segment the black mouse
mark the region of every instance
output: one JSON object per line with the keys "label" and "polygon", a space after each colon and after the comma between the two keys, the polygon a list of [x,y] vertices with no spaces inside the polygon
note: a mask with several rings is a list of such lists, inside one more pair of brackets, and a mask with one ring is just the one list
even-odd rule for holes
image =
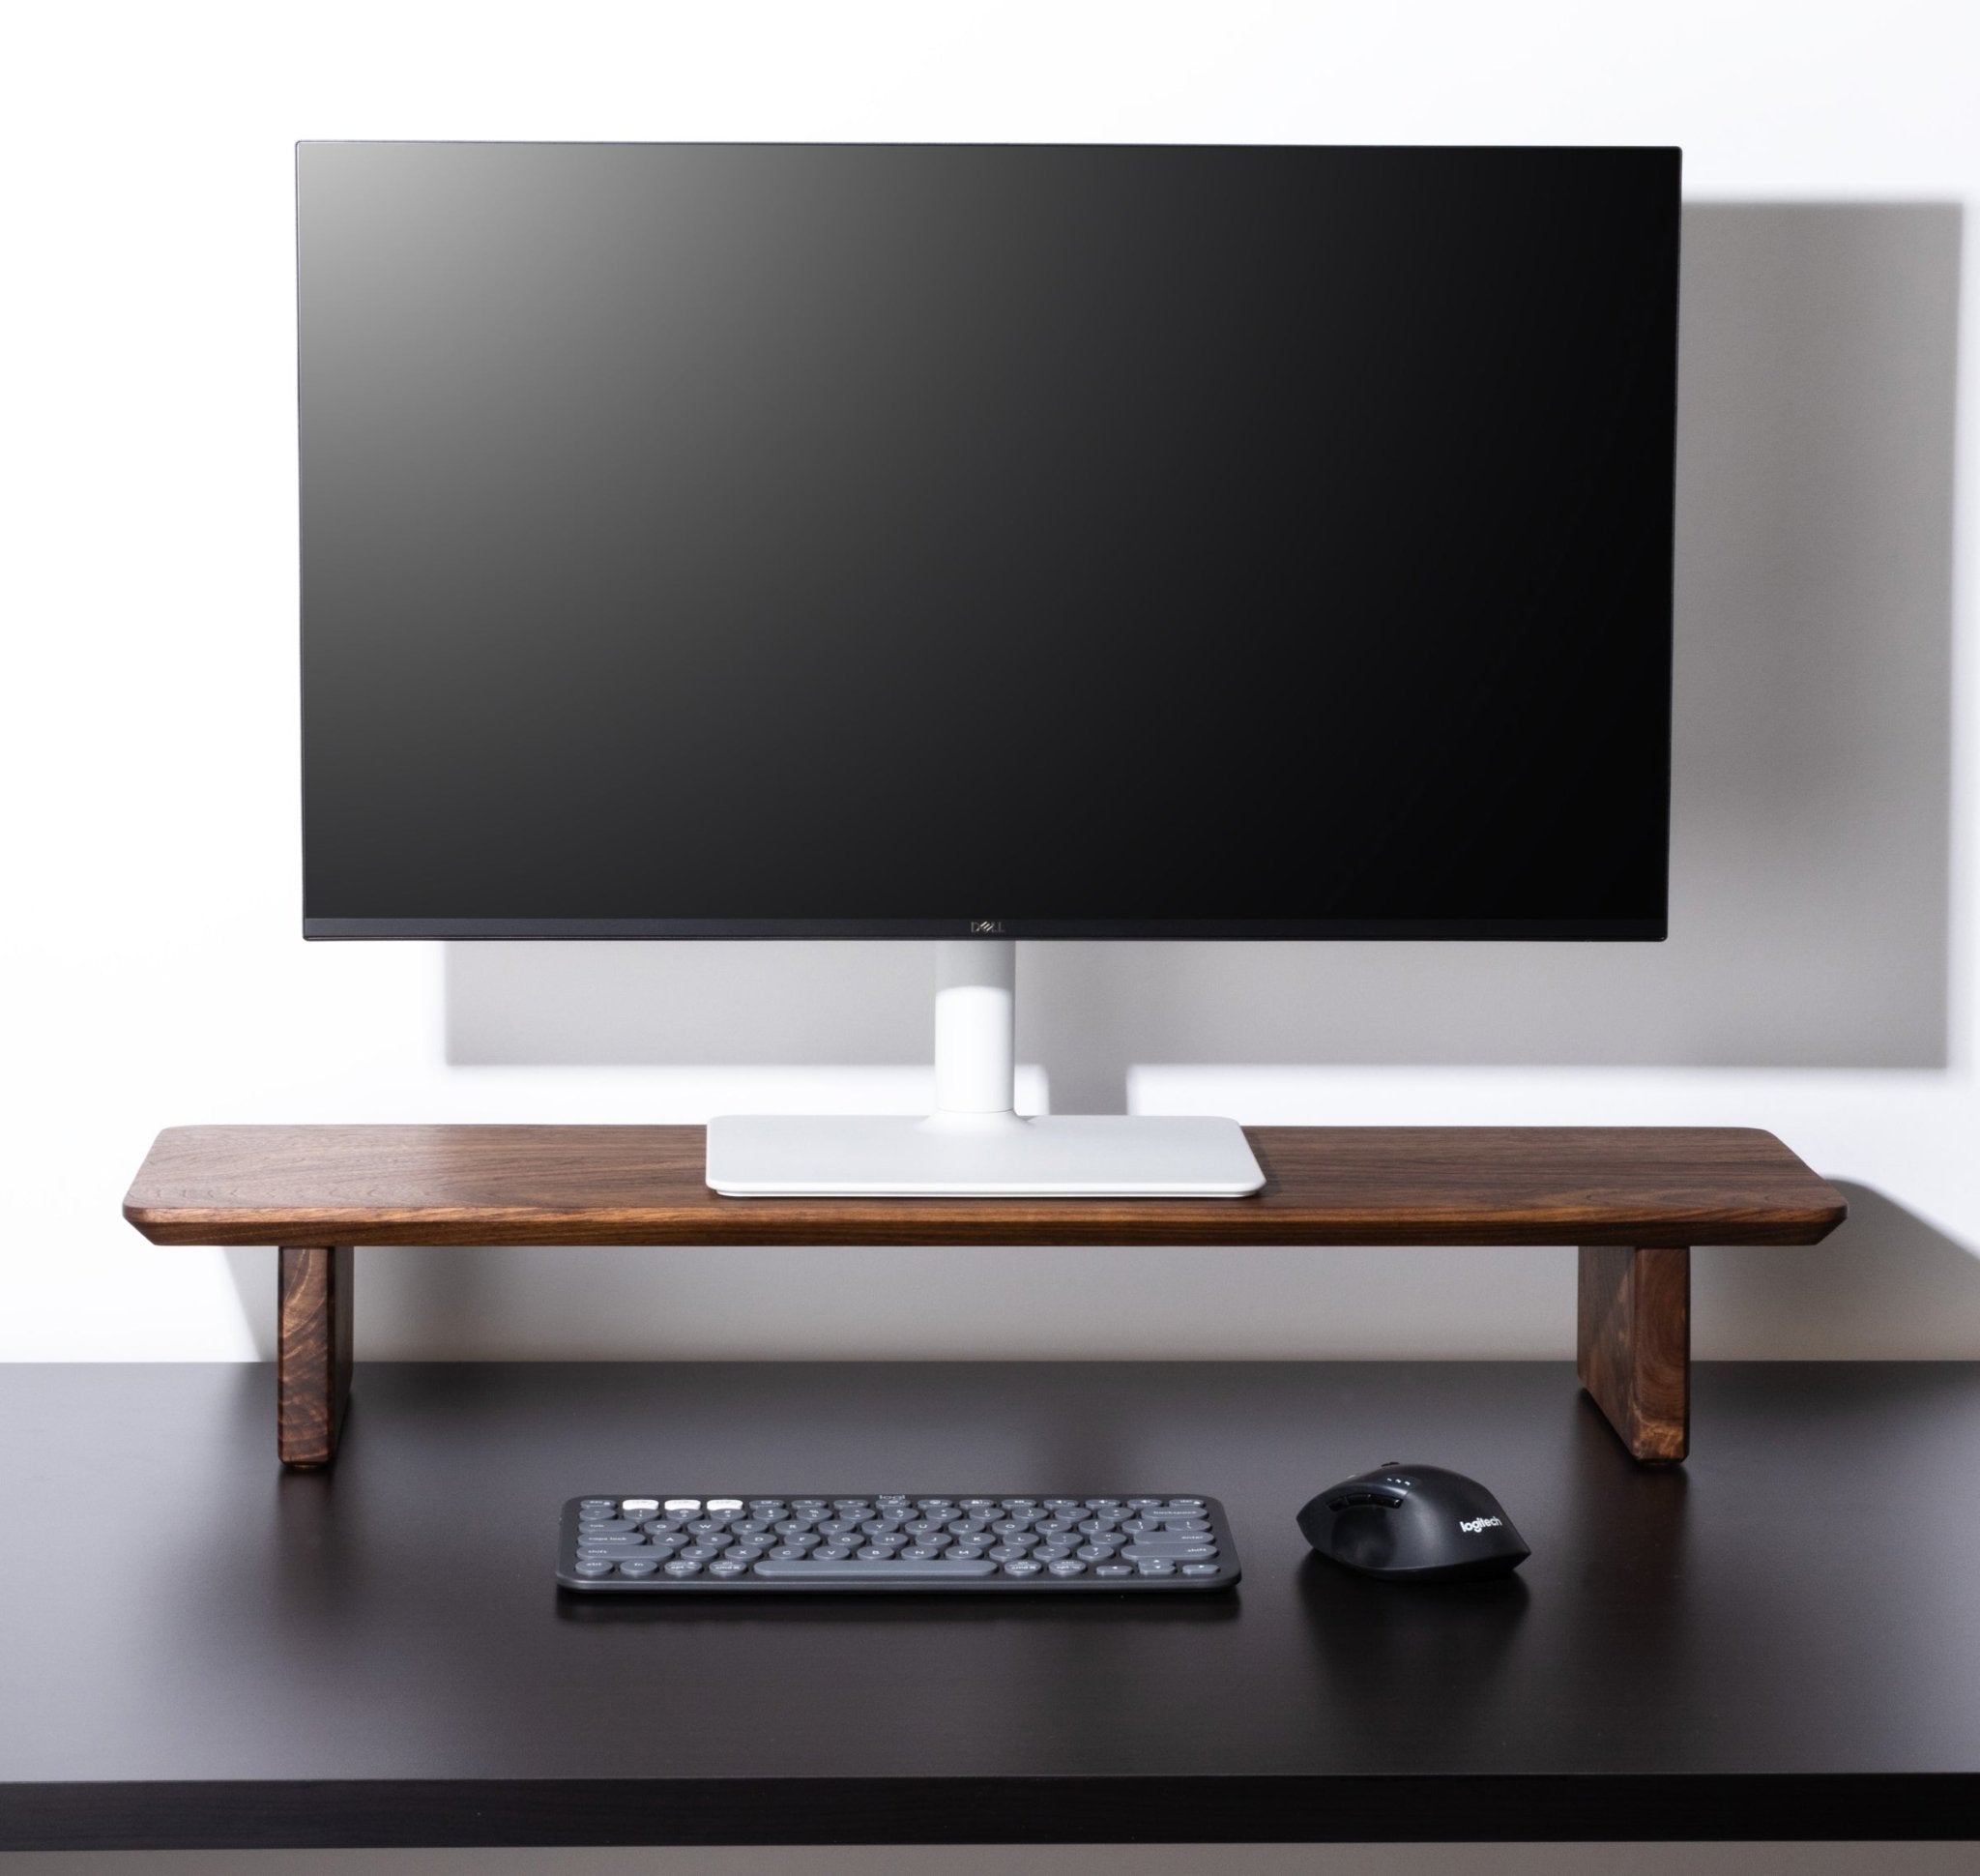
{"label": "black mouse", "polygon": [[1362,1573],[1392,1580],[1418,1582],[1459,1581],[1509,1573],[1531,1554],[1496,1498],[1475,1480],[1446,1469],[1386,1461],[1380,1469],[1356,1476],[1317,1495],[1297,1514],[1299,1528],[1314,1551]]}

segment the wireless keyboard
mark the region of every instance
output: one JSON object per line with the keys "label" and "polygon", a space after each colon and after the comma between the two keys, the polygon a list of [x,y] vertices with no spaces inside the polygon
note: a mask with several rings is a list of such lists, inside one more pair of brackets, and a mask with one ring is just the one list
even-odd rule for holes
{"label": "wireless keyboard", "polygon": [[693,1497],[660,1494],[570,1499],[564,1507],[556,1580],[568,1591],[640,1595],[728,1595],[793,1591],[1031,1594],[1065,1592],[1190,1593],[1229,1589],[1239,1577],[1238,1559],[1219,1502],[1195,1495],[1061,1497],[911,1494]]}

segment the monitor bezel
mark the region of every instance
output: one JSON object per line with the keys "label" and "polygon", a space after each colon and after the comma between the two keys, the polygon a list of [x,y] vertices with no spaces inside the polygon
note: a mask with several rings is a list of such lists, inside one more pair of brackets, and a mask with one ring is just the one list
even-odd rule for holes
{"label": "monitor bezel", "polygon": [[1658,942],[1668,937],[1668,918],[1555,920],[1247,919],[1212,920],[1053,919],[966,920],[945,919],[456,918],[305,916],[303,936],[310,940],[626,940],[830,939],[846,940],[999,938],[1045,940],[1272,941],[1325,940]]}

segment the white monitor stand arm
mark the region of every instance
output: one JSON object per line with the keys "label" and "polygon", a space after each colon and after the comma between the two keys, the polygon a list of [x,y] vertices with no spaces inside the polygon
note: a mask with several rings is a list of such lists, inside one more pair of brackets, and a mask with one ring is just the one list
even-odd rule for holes
{"label": "white monitor stand arm", "polygon": [[935,1008],[936,1111],[926,1116],[722,1116],[709,1126],[707,1182],[714,1190],[731,1196],[1235,1197],[1256,1192],[1265,1180],[1237,1123],[1226,1119],[1160,1116],[1018,1116],[1014,1109],[1015,942],[1008,939],[939,940]]}
{"label": "white monitor stand arm", "polygon": [[936,1105],[924,1126],[965,1132],[991,1133],[1024,1127],[1015,1110],[1015,940],[945,940],[937,942],[934,1043]]}

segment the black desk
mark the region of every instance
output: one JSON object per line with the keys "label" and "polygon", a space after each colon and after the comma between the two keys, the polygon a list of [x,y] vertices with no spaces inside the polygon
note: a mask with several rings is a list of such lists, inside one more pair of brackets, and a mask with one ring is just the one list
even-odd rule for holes
{"label": "black desk", "polygon": [[[1557,1364],[763,1365],[371,1365],[335,1472],[273,1475],[262,1463],[274,1379],[266,1368],[13,1366],[0,1377],[0,1849],[485,1844],[1973,1836],[1980,1824],[1980,1365],[1701,1364],[1695,1411],[1711,1431],[1686,1470],[1639,1469]],[[934,1599],[602,1607],[560,1600],[550,1581],[556,1505],[575,1490],[880,1487],[1206,1487],[1229,1504],[1247,1573],[1235,1598],[1005,1603]],[[1290,1517],[1306,1493],[1388,1457],[1454,1464],[1495,1487],[1535,1550],[1513,1584],[1440,1592],[1373,1586],[1308,1559]],[[456,1569],[434,1520],[455,1515],[484,1565]]]}

